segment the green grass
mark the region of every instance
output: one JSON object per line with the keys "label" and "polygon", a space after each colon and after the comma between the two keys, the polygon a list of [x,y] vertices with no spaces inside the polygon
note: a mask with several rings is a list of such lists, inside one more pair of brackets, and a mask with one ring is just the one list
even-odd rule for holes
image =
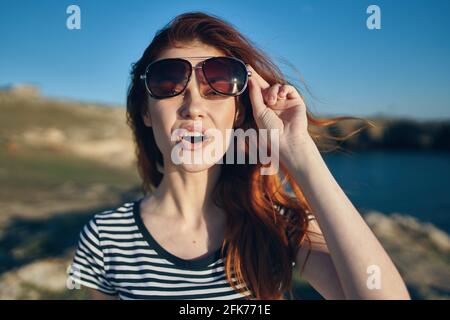
{"label": "green grass", "polygon": [[[122,125],[121,130],[125,129],[125,123],[118,124],[117,114],[107,107],[97,105],[93,108],[88,108],[83,104],[72,101],[62,101],[47,99],[40,97],[26,97],[5,92],[0,92],[0,199],[18,199],[25,198],[34,194],[51,191],[68,181],[77,187],[82,188],[88,187],[96,183],[120,187],[139,183],[139,179],[136,169],[121,169],[109,167],[93,160],[86,159],[54,150],[36,147],[24,146],[19,137],[25,132],[34,128],[55,128],[70,136],[72,132],[88,133],[89,138],[94,140],[97,136],[102,137],[105,128],[115,127]],[[18,146],[17,151],[12,149],[10,143]]]}
{"label": "green grass", "polygon": [[4,116],[0,117],[0,128],[2,134],[8,134],[32,127],[36,126],[47,127],[65,128],[74,124],[88,121],[90,120],[77,114],[75,109],[72,111],[63,106],[53,102],[44,104],[39,101],[23,101],[9,97],[0,97],[0,110]]}
{"label": "green grass", "polygon": [[12,196],[24,195],[28,192],[42,191],[56,188],[65,182],[69,181],[82,188],[87,187],[95,183],[118,186],[132,185],[139,183],[137,172],[133,169],[128,170],[109,167],[94,161],[73,156],[73,155],[57,153],[38,149],[25,148],[13,154],[6,152],[0,152],[0,183],[2,186],[0,189],[0,197],[8,199]]}

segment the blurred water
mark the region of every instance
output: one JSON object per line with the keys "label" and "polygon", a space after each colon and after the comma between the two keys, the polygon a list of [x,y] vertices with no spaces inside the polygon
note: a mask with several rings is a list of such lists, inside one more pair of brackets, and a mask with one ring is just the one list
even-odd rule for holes
{"label": "blurred water", "polygon": [[450,153],[444,152],[400,151],[367,151],[359,153],[343,154],[344,153],[323,154],[326,163],[340,185],[357,208],[364,209],[375,209],[387,214],[395,212],[414,216],[425,222],[430,222],[450,233]]}

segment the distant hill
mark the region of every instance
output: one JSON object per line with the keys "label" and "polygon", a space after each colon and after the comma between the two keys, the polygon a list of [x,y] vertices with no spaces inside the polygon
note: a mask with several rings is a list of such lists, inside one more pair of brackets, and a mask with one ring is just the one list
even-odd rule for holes
{"label": "distant hill", "polygon": [[[331,142],[331,145],[338,145],[343,148],[349,150],[357,150],[361,151],[368,150],[433,150],[450,151],[450,121],[446,120],[440,121],[422,121],[407,119],[371,118],[369,120],[373,122],[375,126],[369,126],[349,138],[335,143]],[[362,127],[364,127],[362,121],[343,121],[336,125],[328,127],[325,131],[329,135],[344,137],[352,131]]]}
{"label": "distant hill", "polygon": [[39,95],[38,89],[28,86],[4,87],[0,92],[0,111],[2,115],[0,119],[0,148],[11,151],[29,148],[35,148],[73,155],[96,160],[118,167],[129,167],[133,165],[134,153],[131,131],[126,124],[125,108],[115,108],[102,105],[46,98]]}
{"label": "distant hill", "polygon": [[1,209],[0,224],[13,216],[41,216],[66,207],[86,207],[119,198],[121,192],[140,184],[134,163],[135,155],[131,132],[126,123],[125,108],[113,108],[101,105],[60,100],[43,97],[38,94],[24,94],[23,90],[3,89],[0,93],[0,204]]}
{"label": "distant hill", "polygon": [[7,84],[9,85],[0,86],[0,91],[18,96],[22,96],[22,97],[26,96],[31,97],[37,97],[41,95],[40,90],[40,89],[37,85],[29,84]]}

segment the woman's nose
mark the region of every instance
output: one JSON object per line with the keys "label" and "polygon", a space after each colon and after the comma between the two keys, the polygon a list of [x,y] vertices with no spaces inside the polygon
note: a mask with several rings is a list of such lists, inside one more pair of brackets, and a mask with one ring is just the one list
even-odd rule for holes
{"label": "woman's nose", "polygon": [[203,74],[201,73],[201,69],[193,69],[193,73],[191,77],[183,95],[184,102],[181,111],[182,116],[185,117],[196,118],[200,116],[204,115],[207,101],[204,97],[203,92],[205,92],[205,87],[207,84],[203,77]]}
{"label": "woman's nose", "polygon": [[201,68],[197,67],[198,68],[193,68],[192,74],[189,81],[184,93],[185,95],[188,94],[192,96],[194,96],[198,98],[201,98],[205,97],[204,92],[205,94],[208,84],[204,76]]}

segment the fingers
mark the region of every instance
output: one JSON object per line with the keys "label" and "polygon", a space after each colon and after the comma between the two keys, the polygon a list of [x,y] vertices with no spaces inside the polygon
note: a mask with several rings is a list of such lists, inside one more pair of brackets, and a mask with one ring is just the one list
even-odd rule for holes
{"label": "fingers", "polygon": [[[278,100],[293,100],[291,99],[299,100],[301,105],[304,105],[303,99],[300,95],[295,87],[291,85],[277,83],[271,86],[268,82],[257,73],[252,66],[248,65],[246,66],[252,73],[251,77],[249,77],[249,85],[250,89],[249,92],[253,107],[254,117],[256,118],[268,112],[268,105],[272,109],[277,109],[277,104]],[[282,109],[286,108],[287,104],[280,104],[279,108]]]}
{"label": "fingers", "polygon": [[271,86],[267,92],[266,99],[268,105],[272,105],[276,104],[276,103],[279,98],[278,96],[279,94],[280,87],[282,87],[282,85],[277,83],[272,86]]}
{"label": "fingers", "polygon": [[250,86],[249,94],[252,104],[253,110],[253,114],[255,119],[259,118],[260,115],[262,115],[267,107],[264,103],[260,85],[257,81],[256,77],[252,77],[255,73],[254,71],[249,79],[248,85]]}
{"label": "fingers", "polygon": [[287,85],[284,85],[279,89],[278,94],[279,99],[285,99],[287,98],[287,94],[288,88],[287,90]]}
{"label": "fingers", "polygon": [[274,85],[267,89],[266,97],[267,105],[272,106],[276,104],[278,100],[293,99],[298,99],[302,100],[302,99],[296,88],[290,85],[274,84]]}
{"label": "fingers", "polygon": [[295,87],[290,85],[283,85],[282,88],[280,88],[279,96],[282,98],[293,99],[302,99],[302,98]]}
{"label": "fingers", "polygon": [[290,99],[295,98],[301,98],[300,94],[297,91],[293,86],[285,84],[286,85],[279,84],[275,84],[276,88],[271,87],[269,83],[262,77],[257,73],[251,65],[247,65],[248,69],[252,72],[252,76],[248,79],[255,82],[260,87],[263,92],[264,101],[268,102],[269,95],[273,95],[277,88],[279,90],[278,94],[278,98],[281,99],[286,98]]}
{"label": "fingers", "polygon": [[251,77],[249,79],[256,81],[259,86],[263,89],[270,87],[270,84],[255,71],[251,65],[247,65],[248,68],[252,73]]}
{"label": "fingers", "polygon": [[[269,95],[273,90],[269,83],[256,72],[251,65],[247,65],[248,69],[252,72],[252,75],[249,79],[249,81],[254,83],[255,87],[259,87],[262,92],[263,102],[268,105],[270,104],[269,99]],[[275,94],[275,99],[276,97],[276,92]],[[274,104],[275,102],[276,104],[276,98],[275,100]],[[279,87],[279,84],[275,84],[278,85]]]}

